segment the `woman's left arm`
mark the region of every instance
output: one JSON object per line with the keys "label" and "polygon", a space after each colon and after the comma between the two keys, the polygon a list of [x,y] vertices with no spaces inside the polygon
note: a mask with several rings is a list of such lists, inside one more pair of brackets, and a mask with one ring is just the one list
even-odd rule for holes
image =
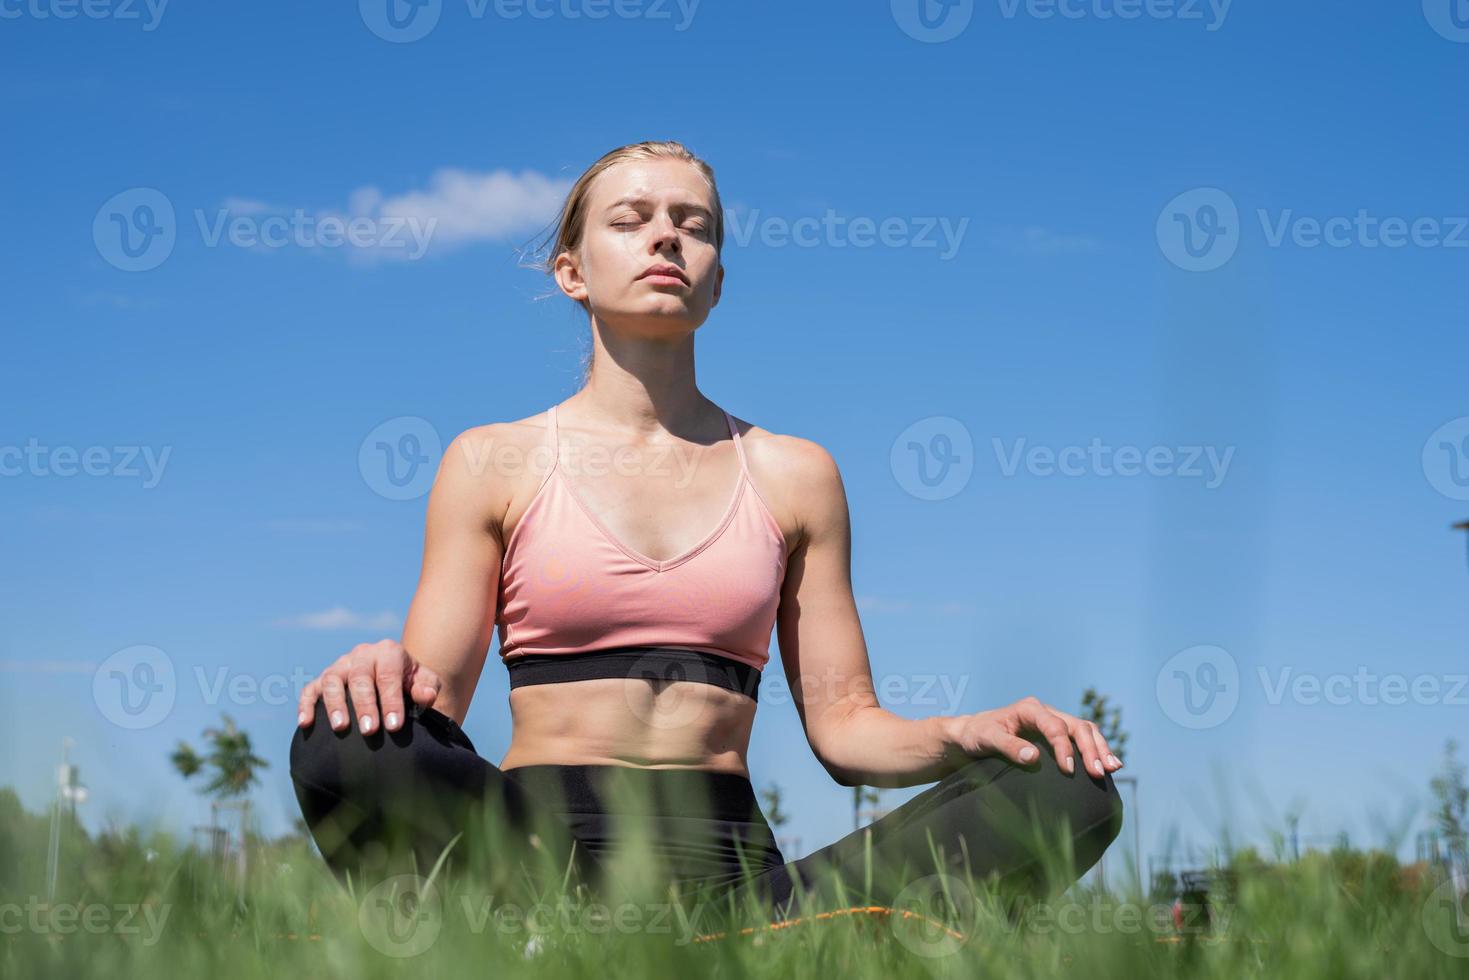
{"label": "woman's left arm", "polygon": [[852,591],[850,572],[850,521],[845,491],[837,465],[825,448],[811,441],[787,437],[782,468],[800,537],[788,563],[776,627],[782,662],[809,744],[822,765],[840,785],[894,788],[933,782],[980,756],[999,754],[1021,764],[1034,762],[1038,751],[1020,733],[1037,731],[1049,742],[1062,768],[1074,772],[1071,743],[1074,738],[1088,773],[1099,777],[1121,767],[1095,725],[1030,698],[977,714],[906,719],[883,708],[876,697],[868,655]]}

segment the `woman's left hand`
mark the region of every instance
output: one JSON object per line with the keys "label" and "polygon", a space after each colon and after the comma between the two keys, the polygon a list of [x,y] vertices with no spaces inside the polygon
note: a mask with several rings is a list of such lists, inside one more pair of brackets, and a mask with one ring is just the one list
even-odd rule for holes
{"label": "woman's left hand", "polygon": [[1023,764],[1033,763],[1038,757],[1034,746],[1020,736],[1023,731],[1037,731],[1051,744],[1059,765],[1067,773],[1076,772],[1070,744],[1073,740],[1080,751],[1088,774],[1099,778],[1122,767],[1096,724],[1059,710],[1031,696],[1004,707],[949,719],[949,739],[969,756],[1001,755]]}

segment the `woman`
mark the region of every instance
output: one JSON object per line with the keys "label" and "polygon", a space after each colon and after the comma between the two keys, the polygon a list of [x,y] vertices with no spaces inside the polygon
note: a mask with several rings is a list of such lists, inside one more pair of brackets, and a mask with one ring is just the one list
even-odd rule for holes
{"label": "woman", "polygon": [[[644,142],[608,152],[580,177],[566,199],[546,271],[588,313],[595,354],[586,383],[573,397],[529,418],[466,430],[447,449],[429,499],[423,567],[401,640],[356,646],[304,688],[290,762],[298,798],[319,847],[339,874],[382,864],[388,841],[401,841],[425,868],[488,811],[523,833],[508,846],[549,849],[594,885],[628,836],[643,832],[675,887],[725,888],[784,918],[798,893],[831,904],[847,895],[889,906],[913,878],[943,869],[1018,883],[1031,894],[1057,885],[1042,872],[1055,847],[1017,825],[1032,817],[1070,837],[1073,876],[1092,866],[1120,828],[1121,804],[1110,774],[1122,766],[1095,725],[1030,698],[978,713],[909,720],[886,711],[877,700],[850,583],[848,512],[839,470],[822,446],[739,423],[703,396],[695,382],[694,336],[722,295],[723,213],[712,169],[676,142]],[[755,798],[745,756],[772,627],[808,743],[830,776],[843,786],[899,787],[938,782],[867,828],[792,863],[783,858]],[[480,757],[461,730],[496,627],[511,682],[512,743],[498,766]]]}

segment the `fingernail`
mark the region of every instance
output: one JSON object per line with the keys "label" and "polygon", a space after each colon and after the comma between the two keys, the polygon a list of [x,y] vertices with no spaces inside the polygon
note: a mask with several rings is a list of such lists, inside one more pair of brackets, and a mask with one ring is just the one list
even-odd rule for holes
{"label": "fingernail", "polygon": [[1094,768],[1099,775],[1105,775],[1104,765],[1101,759],[1099,758],[1094,761]]}
{"label": "fingernail", "polygon": [[1068,773],[1074,773],[1075,767],[1074,758],[1068,755],[1065,760],[1065,768]]}
{"label": "fingernail", "polygon": [[1022,749],[1019,754],[1021,760],[1025,762],[1029,762],[1035,759],[1038,751],[1033,747],[1028,746]]}
{"label": "fingernail", "polygon": [[1115,767],[1120,767],[1121,763],[1119,759],[1114,755],[1109,754],[1107,758],[1109,763]]}
{"label": "fingernail", "polygon": [[331,718],[332,724],[334,728],[340,728],[344,722],[343,714],[339,710],[332,713]]}
{"label": "fingernail", "polygon": [[305,725],[308,719],[308,715],[304,712],[298,713],[298,725]]}
{"label": "fingernail", "polygon": [[362,716],[360,719],[360,728],[363,734],[370,734],[374,726],[374,719],[370,716]]}
{"label": "fingernail", "polygon": [[391,730],[396,730],[398,726],[398,717],[395,712],[391,712],[386,716],[385,723],[387,728]]}

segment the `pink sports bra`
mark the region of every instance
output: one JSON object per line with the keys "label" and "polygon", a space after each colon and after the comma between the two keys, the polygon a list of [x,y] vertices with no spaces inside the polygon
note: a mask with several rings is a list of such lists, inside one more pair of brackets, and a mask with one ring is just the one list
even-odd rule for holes
{"label": "pink sports bra", "polygon": [[755,696],[760,673],[766,663],[787,560],[783,534],[750,475],[740,435],[732,418],[724,412],[741,469],[730,501],[716,527],[699,542],[679,555],[660,561],[638,553],[618,540],[578,497],[562,467],[555,405],[546,411],[552,463],[506,545],[501,571],[496,620],[502,660],[510,671],[511,686],[602,677],[644,676],[656,679],[702,681]]}

